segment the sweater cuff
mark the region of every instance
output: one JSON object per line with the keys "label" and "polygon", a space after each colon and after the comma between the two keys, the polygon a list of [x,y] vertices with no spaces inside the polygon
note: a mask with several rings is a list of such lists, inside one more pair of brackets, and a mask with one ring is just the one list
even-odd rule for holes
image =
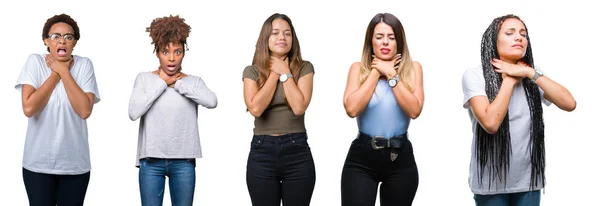
{"label": "sweater cuff", "polygon": [[180,90],[182,90],[182,84],[186,83],[182,80],[180,79],[176,81],[174,87],[173,87],[176,92],[180,93]]}

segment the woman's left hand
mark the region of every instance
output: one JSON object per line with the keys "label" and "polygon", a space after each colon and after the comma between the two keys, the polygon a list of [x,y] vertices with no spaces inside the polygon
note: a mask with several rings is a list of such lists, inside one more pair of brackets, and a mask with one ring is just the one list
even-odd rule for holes
{"label": "woman's left hand", "polygon": [[513,77],[526,78],[532,78],[535,72],[535,70],[521,62],[520,62],[516,64],[508,63],[498,59],[493,59],[491,63],[495,67],[494,70],[499,73],[506,74]]}

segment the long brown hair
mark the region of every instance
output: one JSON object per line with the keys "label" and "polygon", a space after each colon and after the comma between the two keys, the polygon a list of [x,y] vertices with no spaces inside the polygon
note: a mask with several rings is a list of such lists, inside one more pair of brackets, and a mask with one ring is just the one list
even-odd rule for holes
{"label": "long brown hair", "polygon": [[292,43],[291,50],[287,54],[289,64],[294,80],[297,82],[299,78],[299,72],[303,62],[301,55],[299,42],[294,28],[292,23],[290,19],[287,15],[283,14],[275,13],[265,20],[261,29],[257,42],[252,64],[259,72],[258,81],[259,88],[261,88],[265,83],[270,73],[270,69],[271,65],[270,60],[271,52],[269,49],[269,38],[272,32],[272,22],[277,19],[281,19],[287,22],[291,28],[292,38]]}
{"label": "long brown hair", "polygon": [[402,59],[397,69],[400,79],[409,90],[413,91],[415,82],[414,77],[414,70],[412,60],[407,45],[403,26],[398,18],[389,13],[377,13],[371,20],[367,28],[363,49],[361,61],[361,72],[359,76],[359,81],[361,85],[364,82],[371,70],[371,63],[373,60],[373,45],[372,41],[375,27],[378,23],[382,22],[390,26],[394,32],[397,49],[397,54],[401,54]]}

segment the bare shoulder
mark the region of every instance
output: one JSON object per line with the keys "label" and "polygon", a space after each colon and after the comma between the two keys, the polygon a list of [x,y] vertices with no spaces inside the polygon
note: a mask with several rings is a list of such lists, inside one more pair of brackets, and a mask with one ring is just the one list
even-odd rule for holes
{"label": "bare shoulder", "polygon": [[361,62],[355,62],[351,65],[350,70],[350,72],[358,70],[360,70],[361,66]]}
{"label": "bare shoulder", "polygon": [[421,66],[420,62],[416,61],[411,62],[413,63],[413,68],[417,71],[422,71],[422,64]]}

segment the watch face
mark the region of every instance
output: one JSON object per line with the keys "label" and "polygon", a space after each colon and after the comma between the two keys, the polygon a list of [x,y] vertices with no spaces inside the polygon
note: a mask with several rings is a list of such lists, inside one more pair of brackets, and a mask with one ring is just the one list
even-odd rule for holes
{"label": "watch face", "polygon": [[392,79],[388,81],[389,86],[394,87],[396,86],[397,82],[395,79]]}
{"label": "watch face", "polygon": [[288,78],[286,74],[282,74],[282,76],[281,74],[279,79],[281,82],[285,82],[287,79]]}

